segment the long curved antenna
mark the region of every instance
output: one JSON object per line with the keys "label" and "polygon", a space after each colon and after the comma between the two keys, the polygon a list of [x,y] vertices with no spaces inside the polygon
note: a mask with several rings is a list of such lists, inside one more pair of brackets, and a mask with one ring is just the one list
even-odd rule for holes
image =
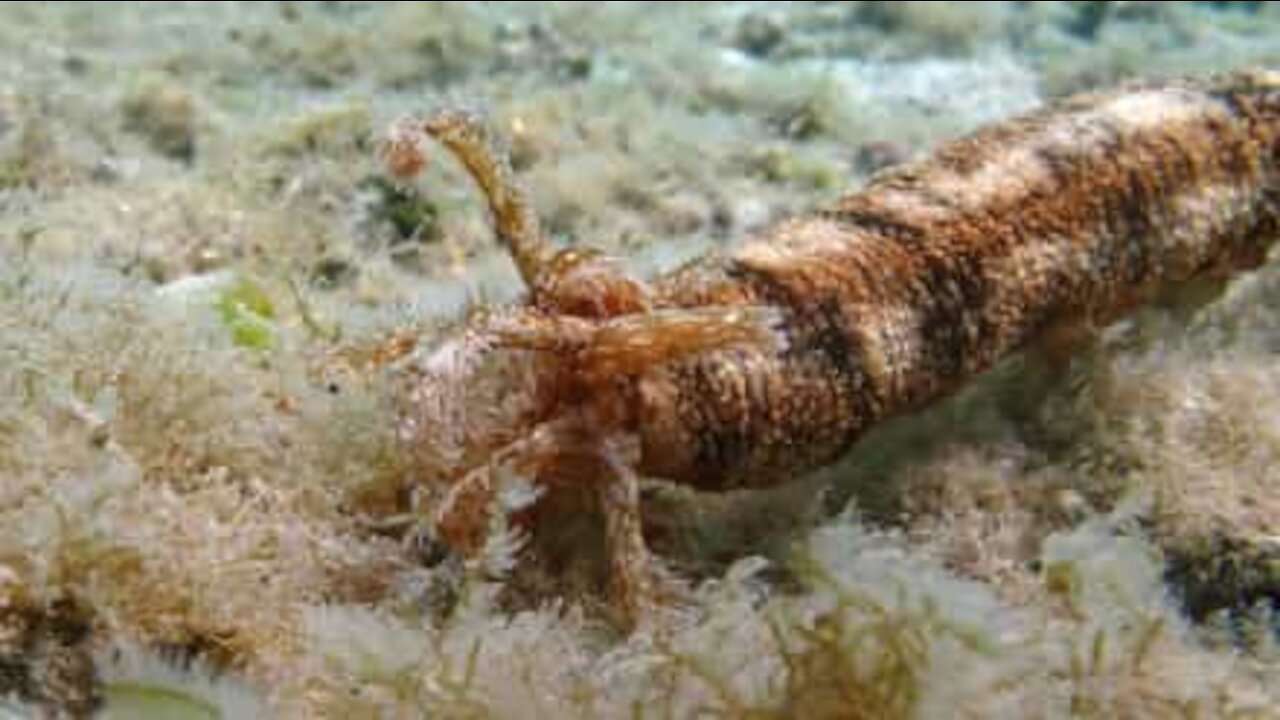
{"label": "long curved antenna", "polygon": [[423,133],[439,142],[457,157],[484,194],[490,210],[498,239],[511,256],[526,286],[532,290],[538,287],[539,279],[554,254],[541,232],[536,214],[523,190],[515,179],[505,150],[501,149],[489,126],[478,113],[448,107],[418,117],[409,117],[395,123],[380,149],[380,155],[389,173],[402,181],[414,177],[427,163],[421,140]]}

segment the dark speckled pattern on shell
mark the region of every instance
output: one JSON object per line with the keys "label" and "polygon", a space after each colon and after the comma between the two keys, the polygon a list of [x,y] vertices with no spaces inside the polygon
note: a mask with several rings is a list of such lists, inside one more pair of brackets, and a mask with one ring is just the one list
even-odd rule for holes
{"label": "dark speckled pattern on shell", "polygon": [[936,398],[1057,325],[1103,325],[1130,308],[1199,278],[1215,278],[1258,265],[1280,233],[1280,77],[1243,72],[1204,81],[1138,86],[1074,98],[951,143],[922,161],[891,169],[828,209],[778,225],[725,258],[710,258],[659,281],[661,305],[680,307],[766,303],[783,311],[789,344],[785,350],[741,349],[708,354],[655,369],[639,379],[642,472],[708,489],[770,484],[833,460],[879,420]]}

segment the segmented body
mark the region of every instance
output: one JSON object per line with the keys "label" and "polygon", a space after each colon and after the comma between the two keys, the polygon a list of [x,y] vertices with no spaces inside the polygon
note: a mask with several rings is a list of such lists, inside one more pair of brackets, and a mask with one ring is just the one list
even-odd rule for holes
{"label": "segmented body", "polygon": [[[441,536],[461,547],[472,546],[492,508],[494,466],[512,464],[552,491],[569,487],[595,489],[605,517],[616,589],[626,617],[639,616],[654,590],[640,529],[637,473],[710,490],[783,482],[835,459],[877,422],[940,397],[1010,353],[1063,327],[1106,324],[1128,309],[1193,283],[1218,280],[1260,263],[1280,234],[1280,77],[1264,73],[1240,73],[1203,80],[1153,84],[1073,98],[946,145],[926,159],[889,170],[829,209],[781,223],[724,256],[710,256],[648,283],[629,277],[617,262],[573,250],[553,253],[539,235],[531,212],[469,120],[445,113],[414,123],[458,153],[485,189],[499,230],[531,290],[526,304],[472,322],[465,339],[436,354],[415,397],[404,435],[445,487],[436,514]],[[440,358],[509,351],[504,370],[481,381],[505,407],[465,419],[447,389],[474,379]],[[416,147],[402,132],[388,145],[391,164],[420,168]]]}

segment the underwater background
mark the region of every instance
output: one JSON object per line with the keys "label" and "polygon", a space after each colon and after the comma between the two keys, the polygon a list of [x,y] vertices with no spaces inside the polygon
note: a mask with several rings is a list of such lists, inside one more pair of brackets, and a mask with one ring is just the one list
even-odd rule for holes
{"label": "underwater background", "polygon": [[655,552],[692,587],[688,606],[648,633],[620,635],[602,606],[600,540],[587,526],[523,551],[515,538],[495,538],[479,561],[461,565],[425,543],[395,422],[401,379],[376,359],[391,337],[432,342],[477,305],[511,299],[519,283],[465,174],[443,157],[410,189],[385,179],[374,149],[393,119],[442,105],[482,109],[507,141],[517,173],[552,236],[616,252],[647,273],[714,251],[857,187],[877,170],[924,154],[936,143],[1067,94],[1144,79],[1280,66],[1280,7],[1264,2],[754,2],[748,3],[4,2],[0,16],[0,720],[50,716],[128,718],[365,717],[513,718],[1280,717],[1280,315],[1280,269],[1269,263],[1193,314],[1140,311],[1073,358],[1066,383],[1016,357],[928,411],[888,423],[834,467],[770,491],[709,497],[659,485],[645,500]]}

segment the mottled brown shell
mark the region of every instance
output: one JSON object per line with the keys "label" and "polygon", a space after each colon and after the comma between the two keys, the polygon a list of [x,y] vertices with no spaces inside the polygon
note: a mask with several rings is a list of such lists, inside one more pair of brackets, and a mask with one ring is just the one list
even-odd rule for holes
{"label": "mottled brown shell", "polygon": [[482,316],[448,352],[499,358],[521,369],[479,378],[489,395],[526,410],[476,417],[440,398],[467,399],[465,372],[427,378],[404,434],[413,449],[452,469],[429,479],[445,488],[435,514],[443,538],[473,549],[493,508],[495,467],[512,465],[549,491],[592,489],[604,514],[615,588],[624,619],[635,620],[651,602],[657,589],[640,528],[637,473],[714,490],[781,482],[835,459],[876,422],[936,399],[1012,352],[1067,327],[1101,325],[1154,297],[1259,264],[1280,235],[1280,76],[1266,73],[1239,73],[1205,80],[1131,86],[1115,92],[1078,96],[952,142],[921,161],[891,169],[829,208],[781,224],[746,242],[729,257],[709,257],[647,284],[627,275],[621,263],[585,250],[552,251],[501,155],[494,152],[472,116],[447,110],[399,127],[386,153],[394,172],[412,172],[423,165],[405,127],[420,128],[459,154],[489,199],[499,237],[511,253],[530,291],[523,308]]}
{"label": "mottled brown shell", "polygon": [[1132,87],[1118,92],[1080,96],[950,143],[926,159],[890,170],[826,210],[783,223],[751,240],[729,258],[708,260],[660,282],[656,306],[763,305],[780,310],[789,343],[784,353],[744,348],[695,357],[656,370],[641,379],[643,471],[710,489],[772,482],[832,460],[878,420],[934,399],[1029,342],[1065,324],[1104,325],[1128,309],[1181,286],[1258,265],[1280,233],[1280,86],[1275,75],[1239,74],[1215,80]]}

